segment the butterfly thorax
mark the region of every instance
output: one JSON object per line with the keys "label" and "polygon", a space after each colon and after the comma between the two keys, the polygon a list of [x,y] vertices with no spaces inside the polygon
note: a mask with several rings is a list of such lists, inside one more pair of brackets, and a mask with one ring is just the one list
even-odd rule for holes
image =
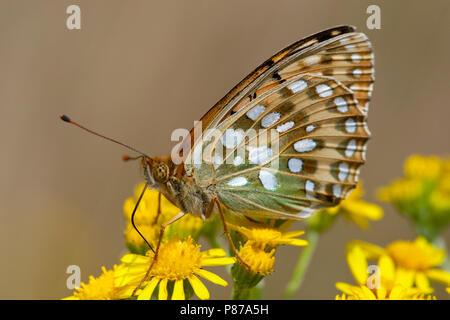
{"label": "butterfly thorax", "polygon": [[186,175],[183,164],[178,165],[174,164],[170,157],[162,158],[145,158],[142,162],[144,171],[144,175],[149,187],[154,190],[161,192],[166,198],[183,212],[206,218],[211,214],[208,211],[209,206],[215,194],[214,187],[205,188],[198,185],[195,180]]}

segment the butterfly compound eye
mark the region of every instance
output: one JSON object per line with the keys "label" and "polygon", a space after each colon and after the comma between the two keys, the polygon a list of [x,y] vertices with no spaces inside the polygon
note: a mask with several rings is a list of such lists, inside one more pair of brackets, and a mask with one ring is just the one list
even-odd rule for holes
{"label": "butterfly compound eye", "polygon": [[164,163],[160,162],[157,166],[155,166],[153,171],[153,175],[156,181],[163,183],[167,182],[168,178],[168,166]]}

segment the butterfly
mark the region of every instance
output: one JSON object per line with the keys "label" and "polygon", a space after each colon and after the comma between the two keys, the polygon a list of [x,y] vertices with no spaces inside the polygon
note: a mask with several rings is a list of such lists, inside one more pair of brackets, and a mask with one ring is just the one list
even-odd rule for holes
{"label": "butterfly", "polygon": [[[355,32],[355,27],[344,26],[323,31],[299,41],[280,51],[257,68],[237,85],[203,116],[199,124],[203,133],[213,129],[214,135],[222,138],[210,142],[207,134],[195,140],[194,128],[185,143],[190,144],[182,166],[183,174],[195,183],[195,192],[209,189],[230,212],[256,218],[303,219],[309,217],[316,209],[337,205],[355,187],[358,180],[360,166],[365,162],[366,144],[370,134],[367,125],[368,104],[372,93],[374,80],[374,57],[371,44],[364,34]],[[279,134],[278,151],[272,150],[270,143],[241,152],[241,156],[225,157],[245,145],[245,134],[254,128],[261,137],[266,130],[274,130]],[[207,206],[203,205],[196,213],[202,216],[208,216]],[[195,151],[200,151],[203,161],[198,161]],[[279,162],[276,169],[270,165],[275,161]],[[215,153],[221,154],[216,162]],[[206,202],[211,200],[208,194]]]}
{"label": "butterfly", "polygon": [[[225,216],[239,216],[255,221],[263,219],[284,219],[299,220],[308,218],[318,209],[337,205],[354,189],[358,181],[361,165],[365,163],[366,145],[370,135],[367,125],[368,104],[372,93],[374,80],[374,55],[368,37],[351,26],[339,26],[318,33],[296,42],[277,53],[258,67],[231,90],[199,120],[174,154],[179,157],[176,162],[172,157],[150,157],[128,146],[141,156],[126,159],[140,159],[147,187],[158,191],[182,211],[162,225],[157,252],[165,227],[188,213],[207,219],[214,212],[219,213],[232,248],[237,253],[226,227]],[[93,132],[72,121],[65,115],[61,119]]]}

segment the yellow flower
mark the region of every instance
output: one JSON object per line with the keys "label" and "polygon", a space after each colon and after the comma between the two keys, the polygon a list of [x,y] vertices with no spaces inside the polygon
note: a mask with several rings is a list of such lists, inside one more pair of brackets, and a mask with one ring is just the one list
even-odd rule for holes
{"label": "yellow flower", "polygon": [[[357,283],[357,286],[341,282],[336,283],[336,288],[344,293],[342,296],[336,296],[337,300],[349,299],[364,300],[372,300],[376,299],[380,300],[389,299],[393,300],[402,299],[420,299],[430,292],[429,288],[426,290],[413,287],[413,281],[412,274],[396,268],[392,259],[386,255],[380,255],[377,266],[372,265],[369,269],[368,257],[372,258],[381,252],[376,248],[375,253],[365,251],[359,246],[360,242],[352,243],[348,245],[346,257],[351,272]],[[370,249],[374,249],[374,245],[369,245]]]}
{"label": "yellow flower", "polygon": [[[159,252],[158,257],[150,272],[148,277],[144,283],[144,288],[138,291],[138,300],[147,300],[151,298],[155,289],[159,284],[158,299],[163,300],[168,299],[169,293],[168,288],[173,285],[173,291],[172,300],[185,299],[185,286],[188,281],[197,296],[201,299],[209,299],[210,295],[208,290],[197,276],[199,276],[221,286],[227,286],[227,282],[213,273],[202,268],[206,266],[216,266],[232,264],[236,261],[231,257],[225,257],[226,253],[221,249],[211,249],[200,253],[200,245],[196,245],[191,237],[182,241],[175,238],[167,242],[162,243]],[[128,254],[122,257],[122,262],[127,267],[115,272],[116,282],[131,286],[137,287],[142,278],[144,277],[154,257],[153,251],[148,251],[146,256],[132,254]]]}
{"label": "yellow flower", "polygon": [[[450,272],[438,268],[443,262],[445,258],[445,251],[441,249],[436,248],[423,237],[419,237],[414,241],[396,241],[391,243],[384,249],[375,245],[365,243],[360,241],[349,245],[349,248],[355,247],[359,247],[366,257],[382,259],[393,266],[390,268],[395,270],[396,275],[387,277],[390,282],[401,281],[403,284],[414,285],[423,292],[430,292],[433,290],[430,285],[430,280],[440,282],[447,286],[450,286]],[[384,276],[391,274],[393,274],[388,272]]]}
{"label": "yellow flower", "polygon": [[428,270],[429,269],[441,265],[445,258],[445,250],[434,248],[425,238],[419,237],[413,242],[400,240],[389,244],[386,248],[387,253],[391,256],[396,264],[400,267],[407,269],[418,271]]}
{"label": "yellow flower", "polygon": [[431,193],[430,198],[430,204],[432,208],[436,211],[441,212],[450,212],[450,173],[447,173],[442,176],[436,189]]}
{"label": "yellow flower", "polygon": [[399,179],[392,182],[392,184],[386,187],[383,187],[378,190],[378,198],[382,201],[390,202],[403,201],[409,201],[417,198],[422,194],[423,190],[423,184],[420,180],[414,179]]}
{"label": "yellow flower", "polygon": [[296,238],[297,237],[303,235],[305,231],[297,231],[283,232],[279,229],[267,227],[255,226],[252,227],[238,226],[230,224],[229,226],[233,229],[244,235],[248,240],[249,245],[257,246],[263,249],[267,247],[276,247],[280,245],[306,246],[309,243],[305,240]]}
{"label": "yellow flower", "polygon": [[99,277],[95,278],[92,276],[89,277],[89,282],[86,284],[81,282],[81,288],[76,288],[72,296],[63,299],[65,300],[116,300],[128,298],[131,294],[133,288],[128,286],[124,286],[119,283],[115,283],[114,273],[120,271],[123,266],[122,265],[118,266],[115,265],[112,270],[106,270],[106,268],[102,267],[102,273]]}
{"label": "yellow flower", "polygon": [[374,204],[361,200],[363,195],[363,191],[362,184],[358,183],[357,187],[351,192],[347,199],[343,200],[339,205],[328,209],[324,209],[325,212],[331,215],[335,215],[337,214],[342,215],[352,221],[356,224],[361,228],[368,228],[368,220],[380,220],[383,216],[383,210],[378,206]]}
{"label": "yellow flower", "polygon": [[238,263],[234,264],[231,270],[231,274],[233,278],[234,282],[233,299],[251,299],[251,289],[255,287],[263,278],[273,272],[273,268],[275,261],[274,253],[276,249],[272,247],[271,249],[266,250],[252,241],[248,241],[239,249],[239,254],[248,267],[245,267]]}
{"label": "yellow flower", "polygon": [[440,158],[435,156],[431,157],[425,157],[418,155],[411,155],[406,161],[404,166],[405,174],[407,178],[432,179],[437,179],[441,173],[443,168],[443,163]]}
{"label": "yellow flower", "polygon": [[274,258],[275,249],[271,249],[268,253],[260,247],[255,245],[251,241],[247,241],[244,246],[240,248],[239,253],[240,256],[243,260],[250,268],[250,272],[257,273],[263,275],[268,275],[273,271],[273,267],[275,262],[275,256]]}
{"label": "yellow flower", "polygon": [[450,160],[442,159],[436,156],[430,157],[425,157],[417,155],[413,155],[406,160],[404,165],[405,177],[394,181],[388,186],[378,189],[378,197],[380,200],[390,202],[394,204],[400,213],[404,214],[414,222],[417,233],[429,239],[434,239],[443,231],[445,227],[450,221]]}
{"label": "yellow flower", "polygon": [[338,300],[436,300],[436,297],[430,295],[426,295],[422,293],[415,294],[411,294],[408,290],[397,284],[389,293],[384,290],[371,290],[365,286],[353,286],[343,283],[339,283],[335,286],[344,293],[341,295],[336,295],[335,299]]}

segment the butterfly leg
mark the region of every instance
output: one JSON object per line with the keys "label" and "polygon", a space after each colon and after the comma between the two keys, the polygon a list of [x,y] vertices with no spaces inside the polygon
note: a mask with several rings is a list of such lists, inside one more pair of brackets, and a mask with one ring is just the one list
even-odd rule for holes
{"label": "butterfly leg", "polygon": [[133,290],[132,295],[133,297],[137,291],[141,286],[143,283],[147,278],[152,268],[157,260],[159,251],[161,244],[164,232],[166,227],[172,223],[183,217],[186,214],[183,212],[179,212],[179,213],[163,223],[161,226],[160,232],[157,245],[155,251],[154,257],[145,275],[139,283],[137,287]]}
{"label": "butterfly leg", "polygon": [[[228,230],[225,219],[219,200],[216,197],[212,199],[212,202],[216,203],[223,225],[225,234],[237,259],[246,269],[250,270],[250,266],[246,263],[243,260],[240,256],[231,238],[231,236]],[[210,205],[211,209],[214,205]]]}
{"label": "butterfly leg", "polygon": [[153,224],[157,224],[157,222],[160,216],[161,212],[161,200],[162,194],[160,191],[158,194],[158,201],[157,214],[153,222]]}

